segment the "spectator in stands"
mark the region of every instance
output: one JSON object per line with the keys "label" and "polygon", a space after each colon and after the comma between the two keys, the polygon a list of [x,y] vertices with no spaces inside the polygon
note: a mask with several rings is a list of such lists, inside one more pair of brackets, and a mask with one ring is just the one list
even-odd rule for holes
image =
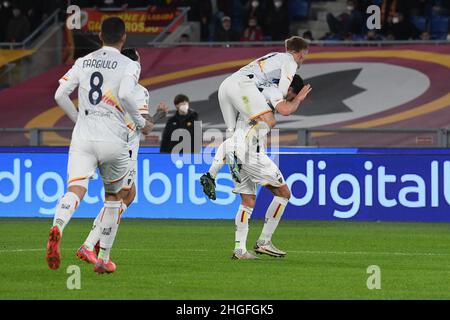
{"label": "spectator in stands", "polygon": [[42,14],[39,12],[38,12],[36,8],[31,7],[26,10],[26,16],[29,22],[30,22],[30,26],[31,30],[35,30],[41,24],[42,20]]}
{"label": "spectator in stands", "polygon": [[172,136],[175,130],[180,129],[184,129],[187,134],[190,138],[190,152],[197,152],[200,150],[195,150],[195,146],[194,141],[195,141],[194,130],[194,122],[199,120],[198,113],[195,111],[189,108],[189,99],[186,95],[182,94],[178,94],[174,99],[174,104],[176,108],[176,112],[174,116],[170,117],[167,122],[164,130],[162,136],[160,151],[162,153],[171,153],[175,146],[181,142],[180,140],[176,141],[172,141]]}
{"label": "spectator in stands", "polygon": [[273,0],[273,2],[269,2],[267,15],[265,20],[266,32],[268,34],[271,36],[271,40],[275,41],[279,41],[284,40],[289,37],[290,31],[290,20],[287,2],[285,2],[282,0]]}
{"label": "spectator in stands", "polygon": [[337,17],[330,13],[327,14],[327,22],[331,33],[336,36],[340,39],[348,38],[355,34],[361,34],[364,26],[364,21],[362,13],[358,10],[356,2],[353,0],[347,0],[347,11],[342,13]]}
{"label": "spectator in stands", "polygon": [[12,11],[13,15],[11,19],[9,20],[7,29],[6,34],[6,41],[11,42],[22,42],[30,33],[30,24],[27,18],[23,15],[19,7],[14,7]]}
{"label": "spectator in stands", "polygon": [[263,1],[255,0],[247,0],[247,1],[244,6],[244,22],[247,26],[250,19],[251,18],[256,18],[260,25],[262,25],[264,16],[264,5]]}
{"label": "spectator in stands", "polygon": [[314,39],[311,31],[310,30],[306,30],[303,34],[302,37],[307,40],[312,41],[314,41]]}
{"label": "spectator in stands", "polygon": [[387,27],[387,34],[390,39],[399,40],[405,40],[418,39],[419,35],[419,32],[413,24],[409,20],[405,18],[403,14],[398,12],[392,17],[392,23],[388,23]]}
{"label": "spectator in stands", "polygon": [[426,41],[431,40],[431,34],[429,32],[425,31],[420,34],[420,38],[421,40]]}
{"label": "spectator in stands", "polygon": [[410,10],[411,2],[411,0],[383,0],[381,7],[381,23],[384,30],[386,25],[392,23],[392,20],[394,16],[398,13],[402,13],[404,15],[408,15]]}
{"label": "spectator in stands", "polygon": [[211,1],[209,0],[200,0],[199,3],[199,11],[200,33],[200,40],[203,41],[207,41],[211,40],[211,25],[213,22],[212,16],[213,16]]}
{"label": "spectator in stands", "polygon": [[239,36],[231,27],[231,18],[228,16],[226,16],[222,18],[222,23],[220,28],[217,32],[215,39],[216,41],[225,42],[239,41]]}
{"label": "spectator in stands", "polygon": [[6,31],[8,27],[8,23],[11,15],[10,5],[8,1],[3,1],[5,2],[0,2],[0,42],[2,42],[6,41]]}
{"label": "spectator in stands", "polygon": [[179,41],[179,42],[184,43],[184,42],[188,42],[190,41],[190,37],[189,34],[185,33],[184,33],[180,36]]}
{"label": "spectator in stands", "polygon": [[364,40],[369,41],[381,41],[382,39],[382,37],[374,30],[369,30],[366,35]]}
{"label": "spectator in stands", "polygon": [[248,22],[248,26],[244,31],[241,37],[241,41],[262,41],[263,39],[263,35],[261,27],[258,24],[256,17],[251,17]]}
{"label": "spectator in stands", "polygon": [[432,14],[435,16],[444,16],[449,15],[450,11],[450,0],[436,0],[432,1]]}

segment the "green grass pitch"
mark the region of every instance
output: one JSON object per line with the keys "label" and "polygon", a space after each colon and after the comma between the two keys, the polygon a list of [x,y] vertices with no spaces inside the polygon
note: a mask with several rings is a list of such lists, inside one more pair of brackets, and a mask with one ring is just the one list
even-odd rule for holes
{"label": "green grass pitch", "polygon": [[[58,271],[49,270],[45,261],[45,248],[50,221],[45,219],[0,219],[0,299],[237,299],[450,299],[450,224],[412,223],[388,223],[336,221],[282,221],[273,240],[275,244],[289,253],[286,258],[273,258],[266,256],[257,261],[236,261],[230,259],[234,243],[234,222],[226,220],[145,220],[123,219],[111,256],[119,268],[114,274],[101,276],[93,273],[93,266],[76,259],[75,252],[90,230],[91,219],[73,219],[65,231],[62,244],[62,265]],[[79,265],[81,270],[81,290],[69,290],[66,285],[69,275],[66,268],[71,265]],[[372,264],[381,268],[381,289],[369,290],[366,285],[369,275],[366,270]],[[250,221],[249,248],[258,237],[263,221]]]}

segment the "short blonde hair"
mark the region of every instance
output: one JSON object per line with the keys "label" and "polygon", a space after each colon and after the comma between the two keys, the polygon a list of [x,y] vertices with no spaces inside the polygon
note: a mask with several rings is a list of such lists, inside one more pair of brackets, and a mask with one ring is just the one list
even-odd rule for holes
{"label": "short blonde hair", "polygon": [[310,49],[309,48],[309,42],[303,38],[298,36],[293,36],[285,40],[285,47],[287,51],[301,52],[299,51],[304,50]]}

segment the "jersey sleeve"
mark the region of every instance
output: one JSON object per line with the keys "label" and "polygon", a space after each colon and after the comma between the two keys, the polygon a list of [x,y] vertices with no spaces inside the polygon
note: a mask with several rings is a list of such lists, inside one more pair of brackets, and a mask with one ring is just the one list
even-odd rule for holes
{"label": "jersey sleeve", "polygon": [[284,98],[286,96],[289,88],[295,74],[296,74],[297,68],[297,64],[294,62],[290,61],[282,64],[281,69],[281,74],[279,84],[278,86]]}
{"label": "jersey sleeve", "polygon": [[72,67],[59,81],[59,86],[55,93],[54,97],[58,105],[63,109],[66,114],[73,122],[77,122],[78,112],[76,107],[70,98],[70,94],[71,94],[79,84],[80,80],[81,67],[80,69],[81,60],[79,58]]}
{"label": "jersey sleeve", "polygon": [[148,115],[149,113],[149,94],[148,90],[144,87],[143,87],[139,85],[137,87],[138,92],[136,96],[136,104],[138,108],[139,113],[142,115]]}
{"label": "jersey sleeve", "polygon": [[137,84],[140,76],[141,69],[139,64],[135,62],[130,62],[126,67],[124,71],[123,78],[128,77],[132,77],[135,82],[135,84]]}
{"label": "jersey sleeve", "polygon": [[281,91],[278,87],[274,86],[272,86],[263,90],[263,94],[266,98],[269,103],[269,104],[274,110],[275,112],[276,106],[279,102],[280,102],[284,100],[284,97]]}
{"label": "jersey sleeve", "polygon": [[79,84],[80,82],[81,64],[81,60],[77,59],[75,63],[69,71],[67,71],[65,75],[59,79],[59,82],[60,86],[64,87],[65,91],[71,93],[72,93]]}
{"label": "jersey sleeve", "polygon": [[126,110],[137,127],[139,129],[145,126],[146,121],[139,112],[136,103],[136,99],[134,94],[140,74],[140,68],[139,64],[134,62],[130,62],[126,67],[121,81],[119,87],[118,96]]}

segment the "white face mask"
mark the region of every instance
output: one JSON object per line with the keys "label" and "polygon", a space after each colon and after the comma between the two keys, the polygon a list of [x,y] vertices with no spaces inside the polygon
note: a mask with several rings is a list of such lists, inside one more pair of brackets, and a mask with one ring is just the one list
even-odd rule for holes
{"label": "white face mask", "polygon": [[189,109],[189,104],[187,103],[184,103],[180,104],[178,109],[181,114],[187,114]]}
{"label": "white face mask", "polygon": [[352,10],[353,12],[354,7],[352,6],[347,6],[347,10],[351,12]]}
{"label": "white face mask", "polygon": [[251,5],[253,8],[257,8],[259,6],[259,2],[257,1],[252,1]]}
{"label": "white face mask", "polygon": [[276,8],[280,8],[282,5],[282,1],[276,1],[275,0],[274,5]]}
{"label": "white face mask", "polygon": [[394,23],[392,24],[397,24],[399,22],[399,18],[397,17],[393,17],[392,22]]}

